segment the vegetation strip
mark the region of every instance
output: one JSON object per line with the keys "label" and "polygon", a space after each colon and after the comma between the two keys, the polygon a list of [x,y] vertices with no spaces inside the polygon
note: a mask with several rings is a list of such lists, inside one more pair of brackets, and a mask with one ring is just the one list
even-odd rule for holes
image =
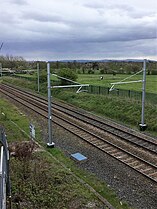
{"label": "vegetation strip", "polygon": [[[106,206],[110,209],[116,209],[103,197],[92,187],[82,179],[77,176],[70,170],[69,169],[66,165],[62,163],[58,160],[49,152],[47,152],[52,158],[64,168],[74,177],[82,184],[86,187],[93,193],[94,193],[97,198]],[[16,126],[17,126],[19,130],[26,134],[26,135],[29,139],[30,141],[30,136],[21,128],[15,123],[16,122],[10,121]],[[39,146],[43,150],[48,151],[35,140],[33,140],[37,146]]]}

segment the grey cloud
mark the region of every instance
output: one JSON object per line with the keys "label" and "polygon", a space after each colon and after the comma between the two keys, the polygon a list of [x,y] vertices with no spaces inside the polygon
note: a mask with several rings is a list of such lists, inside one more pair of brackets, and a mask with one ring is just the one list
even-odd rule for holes
{"label": "grey cloud", "polygon": [[124,12],[127,12],[125,11],[129,12],[128,11],[131,12],[135,10],[136,9],[132,6],[125,4],[113,4],[115,5],[111,4],[113,5],[107,5],[106,8],[112,10],[116,10],[114,9],[120,10]]}
{"label": "grey cloud", "polygon": [[[62,8],[61,0],[56,2],[52,0],[50,8],[46,8],[46,4],[50,1],[45,0],[45,8],[42,10],[43,2],[39,2],[36,7],[32,7],[38,2],[33,0],[29,2],[28,6],[21,7],[23,3],[27,3],[26,1],[10,0],[14,4],[12,9],[12,5],[8,4],[6,5],[7,11],[0,13],[0,29],[1,27],[0,39],[4,41],[3,53],[23,56],[30,59],[34,59],[38,57],[50,59],[62,59],[71,58],[75,59],[80,58],[96,58],[132,56],[149,55],[156,56],[155,52],[156,28],[156,24],[157,16],[151,11],[142,10],[135,6],[134,7],[126,3],[121,5],[113,4],[111,5],[109,0],[105,6],[105,1],[98,0],[96,1],[92,0],[85,4],[84,1],[75,0],[76,5],[74,5],[72,0],[68,0],[66,5],[63,5],[67,8]],[[35,3],[30,7],[31,2]]]}
{"label": "grey cloud", "polygon": [[123,26],[124,25],[118,26],[114,25],[98,24],[96,25],[94,24],[89,27],[83,27],[79,25],[74,29],[76,30],[73,29],[74,36],[75,36],[77,41],[88,42],[102,42],[121,41],[130,41],[142,39],[152,39],[152,38],[156,39],[156,28],[155,24],[152,23],[143,25],[145,24],[139,25],[141,24],[137,22],[136,24],[128,25],[127,24]]}
{"label": "grey cloud", "polygon": [[85,3],[84,6],[88,8],[96,9],[100,9],[104,8],[104,4],[103,3],[95,2],[91,2],[89,3]]}
{"label": "grey cloud", "polygon": [[0,25],[3,24],[13,24],[19,22],[19,20],[12,14],[6,11],[4,12],[3,10],[0,15]]}
{"label": "grey cloud", "polygon": [[26,19],[25,18],[41,22],[59,22],[63,21],[63,18],[62,17],[58,15],[48,14],[43,14],[40,12],[32,11],[34,12],[25,12],[22,16],[22,18]]}
{"label": "grey cloud", "polygon": [[44,57],[46,60],[71,59],[78,59],[83,58],[83,59],[87,58],[91,59],[100,58],[113,58],[123,57],[125,58],[139,56],[147,56],[149,51],[149,56],[154,56],[155,54],[155,50],[153,47],[154,43],[154,39],[149,41],[147,40],[144,42],[140,40],[138,41],[131,41],[126,42],[120,41],[115,42],[93,43],[71,42],[65,41],[57,42],[53,41],[49,42],[31,42],[27,43],[27,45],[24,43],[10,43],[6,44],[8,48],[8,50],[11,48],[10,53],[14,54],[15,53],[19,55],[23,52],[27,59],[33,59],[37,58],[39,59]]}
{"label": "grey cloud", "polygon": [[19,5],[27,5],[28,4],[27,0],[9,0],[11,3]]}

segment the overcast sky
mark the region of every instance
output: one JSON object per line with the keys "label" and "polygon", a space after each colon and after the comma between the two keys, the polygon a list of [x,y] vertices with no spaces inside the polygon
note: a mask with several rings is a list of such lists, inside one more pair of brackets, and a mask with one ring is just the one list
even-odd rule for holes
{"label": "overcast sky", "polygon": [[10,54],[14,56],[22,56],[26,59],[31,60],[42,60],[81,59],[102,59],[111,58],[115,59],[124,58],[145,58],[157,60],[157,5],[156,0],[0,0],[0,43],[5,42],[0,52],[0,55]]}

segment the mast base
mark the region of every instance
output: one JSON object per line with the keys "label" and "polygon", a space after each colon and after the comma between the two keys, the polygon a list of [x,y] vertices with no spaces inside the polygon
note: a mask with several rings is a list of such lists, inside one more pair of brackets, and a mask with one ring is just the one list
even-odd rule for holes
{"label": "mast base", "polygon": [[54,148],[55,144],[54,142],[50,143],[47,143],[47,147],[50,148]]}
{"label": "mast base", "polygon": [[147,127],[147,125],[145,124],[139,124],[140,127],[140,131],[145,131]]}

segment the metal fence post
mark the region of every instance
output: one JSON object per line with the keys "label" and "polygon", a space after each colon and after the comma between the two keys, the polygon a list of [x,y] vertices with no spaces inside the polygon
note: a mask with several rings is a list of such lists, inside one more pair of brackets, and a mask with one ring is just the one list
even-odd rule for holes
{"label": "metal fence post", "polygon": [[100,94],[100,89],[101,87],[99,85],[99,96]]}
{"label": "metal fence post", "polygon": [[39,81],[40,83],[39,78],[39,63],[37,61],[37,71],[38,83],[38,94],[40,90],[39,88],[39,83],[40,85]]}
{"label": "metal fence post", "polygon": [[6,209],[6,197],[9,197],[10,205],[10,209],[11,207],[11,190],[10,183],[9,166],[9,155],[8,146],[4,129],[1,129],[1,134],[0,138],[1,144],[1,157],[0,162],[1,160],[0,167],[0,205],[2,209]]}
{"label": "metal fence post", "polygon": [[130,99],[131,96],[131,90],[128,90],[128,95]]}
{"label": "metal fence post", "polygon": [[119,97],[119,89],[117,89],[117,94]]}
{"label": "metal fence post", "polygon": [[2,63],[0,63],[0,69],[1,79],[2,77]]}
{"label": "metal fence post", "polygon": [[110,88],[108,86],[108,95],[110,92]]}

